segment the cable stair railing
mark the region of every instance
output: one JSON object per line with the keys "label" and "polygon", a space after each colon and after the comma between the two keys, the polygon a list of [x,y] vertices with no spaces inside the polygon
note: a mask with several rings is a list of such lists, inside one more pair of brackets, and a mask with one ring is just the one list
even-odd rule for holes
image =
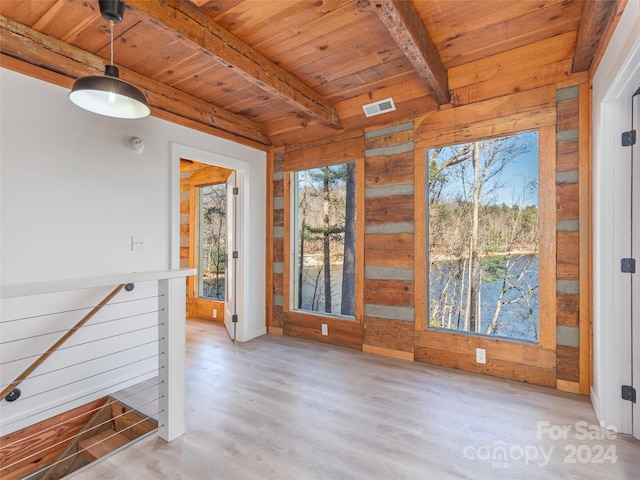
{"label": "cable stair railing", "polygon": [[[0,286],[0,479],[49,480],[62,477],[79,468],[90,468],[90,462],[156,432],[161,439],[170,442],[185,432],[185,398],[184,385],[186,276],[196,273],[189,269],[98,277],[69,281]],[[95,297],[100,293],[101,300],[88,307],[42,310],[40,303],[57,305],[50,295],[76,295],[80,298]],[[71,323],[72,312],[91,310],[69,328],[57,324]],[[134,290],[134,281],[143,291],[119,298],[121,292]],[[117,286],[102,298],[109,284]],[[28,313],[23,316],[16,313],[23,310]],[[13,379],[5,384],[6,377]]]}
{"label": "cable stair railing", "polygon": [[120,284],[86,315],[53,345],[25,370],[12,382],[5,387],[0,394],[0,398],[4,398],[8,401],[14,401],[18,399],[21,393],[17,386],[31,374],[38,367],[43,363],[62,345],[76,332],[92,318],[122,290],[128,285],[132,288],[133,284]]}

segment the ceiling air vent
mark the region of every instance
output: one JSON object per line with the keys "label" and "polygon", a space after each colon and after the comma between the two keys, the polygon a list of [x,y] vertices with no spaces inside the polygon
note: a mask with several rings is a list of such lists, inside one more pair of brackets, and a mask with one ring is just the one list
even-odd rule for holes
{"label": "ceiling air vent", "polygon": [[380,101],[364,105],[362,107],[364,111],[366,117],[369,117],[377,115],[396,110],[396,108],[392,98],[388,98]]}

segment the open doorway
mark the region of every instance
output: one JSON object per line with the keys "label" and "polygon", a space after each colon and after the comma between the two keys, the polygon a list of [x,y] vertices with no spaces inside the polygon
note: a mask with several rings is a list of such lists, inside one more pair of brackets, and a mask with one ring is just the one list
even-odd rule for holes
{"label": "open doorway", "polygon": [[[190,227],[184,223],[190,218],[189,210],[185,210],[185,203],[191,210],[191,195],[204,193],[190,190],[188,194],[181,187],[187,174],[179,167],[190,163],[200,170],[210,169],[208,175],[218,175],[220,182],[235,181],[224,186],[229,206],[236,214],[232,217],[227,216],[225,253],[231,258],[226,259],[224,272],[220,267],[217,272],[219,281],[224,275],[225,293],[224,300],[201,298],[200,290],[204,290],[206,280],[210,280],[216,274],[202,277],[195,277],[189,281],[188,315],[224,322],[231,338],[243,342],[266,333],[265,285],[266,235],[266,211],[264,207],[266,195],[266,153],[251,148],[228,142],[228,152],[222,154],[197,149],[178,144],[172,144],[171,227],[172,244],[171,253],[171,268],[192,268],[196,266],[195,258],[189,263],[190,242],[195,243],[195,237],[186,239],[184,234]],[[217,184],[209,177],[194,182],[202,186]],[[228,221],[234,217],[236,221],[229,225]],[[229,268],[235,264],[236,274]]]}
{"label": "open doorway", "polygon": [[181,266],[196,269],[197,275],[187,279],[187,317],[224,323],[231,339],[235,341],[237,317],[236,304],[236,265],[235,198],[237,191],[235,184],[236,171],[230,169],[182,158],[180,162],[180,250]]}

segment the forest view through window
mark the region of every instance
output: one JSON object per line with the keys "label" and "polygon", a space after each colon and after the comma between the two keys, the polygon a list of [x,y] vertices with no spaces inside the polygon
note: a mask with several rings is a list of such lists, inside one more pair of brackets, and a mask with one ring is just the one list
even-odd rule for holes
{"label": "forest view through window", "polygon": [[293,304],[295,309],[349,317],[354,317],[355,287],[355,224],[356,207],[355,202],[356,166],[355,162],[316,168],[295,172],[294,187],[295,218],[294,241],[295,245],[294,294]]}
{"label": "forest view through window", "polygon": [[538,132],[532,131],[510,136],[430,149],[427,154],[428,176],[429,256],[428,327],[507,338],[537,343],[539,339],[538,218]]}
{"label": "forest view through window", "polygon": [[203,186],[199,188],[199,253],[198,278],[198,297],[206,299],[220,301],[224,301],[225,297],[226,209],[226,183]]}

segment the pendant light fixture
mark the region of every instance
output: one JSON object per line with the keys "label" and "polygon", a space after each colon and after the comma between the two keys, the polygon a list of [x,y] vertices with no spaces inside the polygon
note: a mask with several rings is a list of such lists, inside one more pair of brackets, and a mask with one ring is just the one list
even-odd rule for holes
{"label": "pendant light fixture", "polygon": [[102,115],[118,118],[133,119],[147,117],[150,113],[145,95],[133,85],[120,79],[118,69],[113,63],[113,32],[114,24],[122,21],[124,10],[124,3],[120,0],[99,0],[99,5],[102,17],[110,23],[110,64],[105,66],[105,76],[89,76],[80,78],[76,80],[69,95],[70,100],[75,104],[84,109]]}

